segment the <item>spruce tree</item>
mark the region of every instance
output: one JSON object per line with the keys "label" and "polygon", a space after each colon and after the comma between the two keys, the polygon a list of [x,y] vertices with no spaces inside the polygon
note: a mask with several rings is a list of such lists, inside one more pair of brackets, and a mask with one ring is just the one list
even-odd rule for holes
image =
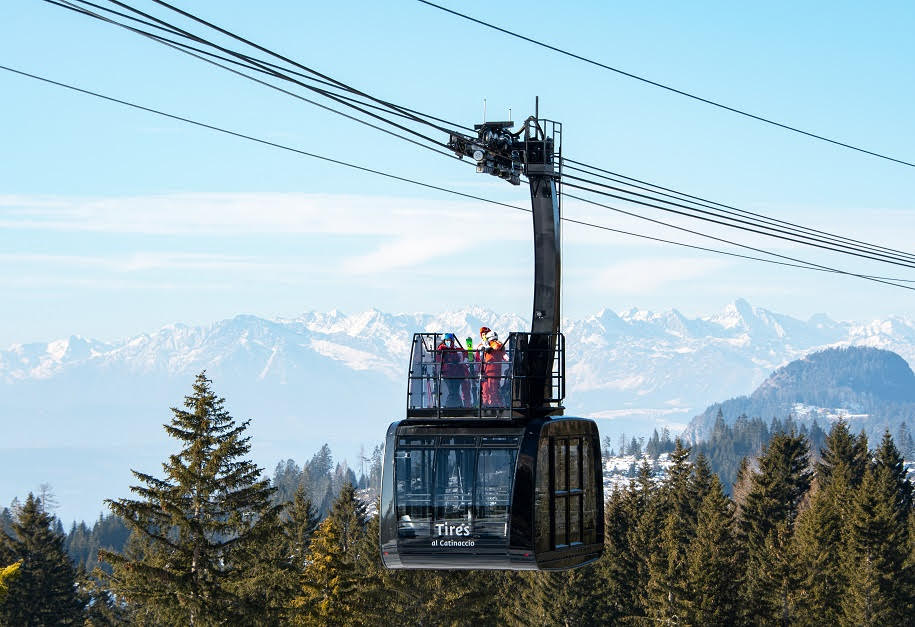
{"label": "spruce tree", "polygon": [[637,592],[640,557],[637,553],[636,546],[631,542],[640,512],[639,508],[635,501],[639,498],[634,483],[628,490],[614,489],[605,503],[604,513],[605,527],[605,548],[604,555],[597,565],[605,588],[606,620],[608,624],[618,623],[636,614],[635,607]]}
{"label": "spruce tree", "polygon": [[[584,627],[599,624],[610,624],[604,613],[606,606],[602,597],[603,589],[597,565],[588,565],[577,569],[559,572],[542,572],[522,573],[517,577],[523,583],[512,591],[517,596],[506,604],[512,606],[513,612],[506,622],[511,625],[525,626],[534,624],[546,627]],[[494,617],[484,609],[474,620],[461,617],[441,622],[433,621],[428,624],[449,624],[453,625],[490,624]],[[478,593],[486,599],[491,592],[482,586]],[[491,607],[491,601],[485,605]]]}
{"label": "spruce tree", "polygon": [[852,436],[845,421],[840,420],[833,425],[826,438],[825,446],[821,451],[820,460],[816,465],[816,475],[820,486],[826,487],[831,479],[833,467],[843,463],[850,473],[851,486],[856,487],[860,482],[866,469],[869,458],[868,446],[866,436],[862,433],[858,437]]}
{"label": "spruce tree", "polygon": [[[130,489],[140,498],[106,501],[112,510],[133,532],[123,555],[103,549],[99,556],[114,568],[109,581],[114,594],[132,604],[135,618],[154,623],[197,625],[252,622],[253,617],[271,616],[278,608],[264,606],[264,598],[252,597],[246,581],[253,577],[251,558],[279,536],[279,506],[271,504],[272,489],[256,464],[245,458],[250,451],[249,437],[244,435],[250,421],[236,423],[225,408],[225,401],[212,391],[211,382],[203,372],[196,377],[191,395],[185,397],[184,409],[172,408],[172,420],[163,427],[181,446],[163,465],[164,478],[132,471],[141,484]],[[271,562],[255,566],[262,569],[276,568]]]}
{"label": "spruce tree", "polygon": [[294,621],[298,624],[368,624],[382,620],[381,597],[383,593],[380,578],[376,526],[374,537],[368,535],[365,505],[357,499],[353,485],[346,482],[331,506],[329,516],[318,526],[311,539],[301,592],[294,602]]}
{"label": "spruce tree", "polygon": [[661,490],[658,504],[660,521],[658,541],[648,556],[649,578],[644,594],[646,612],[648,616],[658,620],[667,620],[677,615],[685,594],[684,584],[686,565],[686,551],[695,529],[695,513],[698,507],[695,497],[697,493],[693,472],[693,465],[689,462],[690,449],[685,447],[678,437],[674,450],[670,455],[671,464]]}
{"label": "spruce tree", "polygon": [[904,568],[908,550],[906,523],[897,513],[898,489],[893,476],[886,468],[868,468],[857,492],[848,531],[845,569],[849,574],[849,587],[844,597],[843,610],[847,623],[858,625],[880,625],[901,624],[912,617],[906,613],[911,601]]}
{"label": "spruce tree", "polygon": [[652,481],[650,465],[643,461],[637,480],[632,487],[633,497],[629,502],[634,522],[630,530],[629,539],[636,562],[635,592],[630,617],[645,617],[657,590],[651,585],[652,577],[652,562],[667,558],[658,554],[659,538],[664,526],[666,510],[661,491]]}
{"label": "spruce tree", "polygon": [[905,519],[913,504],[913,487],[908,478],[903,458],[896,446],[888,430],[885,430],[881,443],[874,456],[877,471],[886,473],[889,479],[896,487],[896,509],[901,519]]}
{"label": "spruce tree", "polygon": [[[418,626],[496,624],[496,620],[511,625],[527,625],[542,609],[543,582],[532,576],[544,573],[520,573],[462,570],[455,571],[398,570],[379,573],[382,589],[374,603],[385,618],[380,622],[391,625]],[[556,591],[547,593],[560,603],[562,590],[557,581]],[[500,599],[497,607],[493,602],[494,597]],[[544,616],[544,625],[549,621]]]}
{"label": "spruce tree", "polygon": [[738,595],[741,578],[741,556],[736,539],[733,503],[727,498],[717,477],[713,476],[710,488],[703,498],[698,511],[695,536],[687,550],[687,574],[685,586],[686,592],[678,617],[681,623],[695,625],[732,625],[738,620],[740,600]]}
{"label": "spruce tree", "polygon": [[692,499],[695,505],[696,514],[706,496],[715,490],[722,489],[719,477],[712,472],[709,460],[704,454],[699,452],[693,465],[693,472],[691,483]]}
{"label": "spruce tree", "polygon": [[4,546],[6,554],[22,562],[15,579],[9,586],[6,600],[0,608],[0,625],[71,625],[81,623],[83,609],[78,597],[76,583],[76,572],[63,548],[64,536],[55,532],[54,518],[43,509],[40,500],[30,493],[19,511],[12,525],[12,535],[2,534],[0,541]]}
{"label": "spruce tree", "polygon": [[741,514],[740,527],[750,550],[761,547],[765,542],[767,535],[781,522],[787,523],[790,531],[793,526],[802,499],[810,486],[811,476],[808,463],[809,455],[805,438],[793,434],[775,433],[759,459],[759,470],[752,475],[750,486]]}
{"label": "spruce tree", "polygon": [[738,520],[742,520],[742,511],[748,495],[752,487],[754,470],[748,457],[743,457],[740,462],[732,489],[731,494],[735,504],[735,513]]}
{"label": "spruce tree", "polygon": [[752,474],[749,490],[740,513],[739,528],[747,553],[746,570],[743,595],[746,599],[745,612],[749,620],[763,622],[781,622],[791,615],[791,607],[786,596],[792,588],[796,574],[789,570],[794,561],[788,557],[788,552],[793,549],[790,540],[801,501],[810,486],[807,443],[803,436],[781,432],[774,435],[759,460],[759,471]]}
{"label": "spruce tree", "polygon": [[799,581],[796,592],[797,620],[802,625],[838,624],[842,616],[841,604],[847,585],[847,579],[843,561],[844,533],[849,516],[849,503],[853,503],[854,491],[851,487],[851,472],[845,462],[838,462],[832,467],[830,480],[825,487],[818,486],[806,509],[799,514],[794,539],[794,552],[797,557]]}
{"label": "spruce tree", "polygon": [[311,499],[306,493],[304,485],[300,484],[293,497],[292,502],[287,505],[284,528],[288,553],[296,569],[300,571],[304,568],[311,539],[320,522],[318,516]]}

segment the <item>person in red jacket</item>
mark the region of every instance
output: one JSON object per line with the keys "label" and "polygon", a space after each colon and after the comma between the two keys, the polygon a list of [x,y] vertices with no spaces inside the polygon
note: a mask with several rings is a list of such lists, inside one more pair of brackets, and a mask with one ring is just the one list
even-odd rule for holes
{"label": "person in red jacket", "polygon": [[462,407],[465,403],[469,403],[469,390],[464,395],[466,399],[462,401],[462,390],[469,387],[467,383],[468,374],[467,370],[465,349],[459,342],[453,333],[446,333],[436,349],[436,361],[440,364],[443,389],[442,407]]}
{"label": "person in red jacket", "polygon": [[505,407],[509,405],[502,396],[501,391],[503,383],[504,365],[506,354],[504,346],[499,340],[497,333],[485,326],[480,329],[481,342],[477,347],[482,363],[481,375],[482,379],[481,390],[482,407]]}

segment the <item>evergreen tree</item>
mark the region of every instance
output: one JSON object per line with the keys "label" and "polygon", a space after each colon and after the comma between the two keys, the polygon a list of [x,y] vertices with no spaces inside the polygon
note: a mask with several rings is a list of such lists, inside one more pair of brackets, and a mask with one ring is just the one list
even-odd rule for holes
{"label": "evergreen tree", "polygon": [[695,505],[695,509],[698,516],[698,509],[706,496],[716,489],[723,489],[719,477],[712,472],[708,458],[703,454],[699,452],[693,465],[693,473],[691,481],[692,500]]}
{"label": "evergreen tree", "polygon": [[800,574],[797,565],[796,545],[792,542],[792,530],[788,520],[781,520],[767,533],[764,544],[750,557],[746,577],[749,584],[745,588],[751,595],[745,608],[753,612],[744,616],[756,624],[777,624],[785,627],[797,623],[796,591],[799,585]]}
{"label": "evergreen tree", "polygon": [[644,608],[647,616],[656,622],[667,623],[677,623],[686,600],[686,578],[688,541],[683,540],[688,536],[688,529],[691,521],[679,517],[672,509],[665,515],[658,540],[648,558],[648,584],[643,594]]}
{"label": "evergreen tree", "polygon": [[818,487],[812,496],[808,507],[799,514],[794,539],[794,550],[797,557],[799,582],[796,593],[798,622],[805,625],[838,624],[842,618],[841,603],[847,584],[847,580],[843,560],[843,538],[849,512],[848,504],[854,492],[851,486],[851,472],[845,462],[838,462],[830,470],[830,480],[825,487]]}
{"label": "evergreen tree", "polygon": [[274,497],[276,502],[281,503],[286,503],[292,500],[298,486],[303,484],[303,474],[293,459],[288,459],[278,463],[275,468],[273,482],[273,486],[276,490]]}
{"label": "evergreen tree", "polygon": [[659,539],[648,557],[648,584],[643,594],[645,607],[648,616],[659,621],[673,620],[681,611],[686,595],[685,583],[687,566],[686,553],[695,531],[696,511],[698,507],[695,497],[697,493],[692,465],[689,461],[690,449],[683,446],[678,438],[674,450],[670,455],[671,462],[658,504],[661,521]]}
{"label": "evergreen tree", "polygon": [[678,618],[682,624],[701,625],[732,625],[737,621],[740,602],[738,595],[741,578],[741,564],[734,526],[734,506],[724,493],[723,488],[714,474],[709,489],[703,497],[698,511],[695,537],[688,547],[686,559],[687,563],[686,593]]}
{"label": "evergreen tree", "polygon": [[658,540],[664,527],[666,512],[664,501],[661,497],[661,491],[652,482],[650,465],[644,460],[638,472],[638,477],[632,488],[633,496],[629,502],[634,520],[633,525],[628,536],[636,562],[635,593],[629,617],[632,621],[637,617],[645,617],[657,594],[657,586],[652,583],[652,561],[661,562],[666,559],[666,554],[658,554]]}
{"label": "evergreen tree", "polygon": [[793,588],[796,575],[790,569],[793,563],[788,553],[794,548],[790,541],[801,501],[810,486],[807,443],[803,436],[784,433],[775,433],[759,460],[759,471],[752,476],[748,493],[741,509],[739,528],[747,553],[745,582],[743,595],[746,599],[745,611],[751,620],[763,622],[783,622],[792,616],[788,594]]}
{"label": "evergreen tree", "polygon": [[845,421],[840,420],[834,424],[826,438],[825,446],[821,451],[820,460],[816,465],[816,474],[819,484],[826,488],[832,476],[832,469],[839,464],[844,464],[850,473],[851,486],[856,488],[862,479],[868,463],[869,455],[866,436],[862,433],[857,437],[852,436]]}
{"label": "evergreen tree", "polygon": [[124,606],[116,600],[110,591],[101,582],[99,578],[80,573],[79,581],[80,594],[85,610],[85,616],[84,623],[85,627],[112,627],[130,622],[130,614]]}
{"label": "evergreen tree", "polygon": [[300,594],[294,601],[294,621],[299,624],[332,624],[336,625],[365,624],[382,620],[381,603],[382,589],[378,563],[377,526],[374,537],[368,537],[365,505],[357,499],[352,484],[346,483],[332,505],[329,515],[318,527],[312,536]]}
{"label": "evergreen tree", "polygon": [[[274,541],[265,547],[257,546],[257,552],[246,554],[244,562],[251,575],[244,582],[243,587],[245,598],[258,598],[261,606],[271,608],[269,616],[272,622],[290,622],[298,612],[294,608],[294,602],[304,584],[305,570],[308,559],[307,555],[312,536],[319,523],[318,517],[305,491],[304,485],[300,484],[290,502],[284,505],[282,526]],[[264,568],[267,563],[270,567]]]}
{"label": "evergreen tree", "polygon": [[[599,624],[609,624],[604,613],[607,609],[603,593],[602,582],[597,565],[589,565],[569,571],[521,573],[512,578],[517,582],[508,593],[510,611],[504,618],[508,624],[523,626],[535,624],[547,627],[583,627]],[[476,623],[485,624],[492,622],[492,616],[486,611],[489,604],[485,604],[475,620],[445,620],[442,624],[464,625]],[[477,594],[486,596],[490,593],[481,585]],[[439,624],[437,620],[428,624]]]}
{"label": "evergreen tree", "polygon": [[0,534],[5,534],[10,535],[14,532],[12,531],[13,519],[12,514],[9,508],[4,507],[0,512]]}
{"label": "evergreen tree", "polygon": [[[604,513],[605,525],[605,548],[604,555],[597,565],[604,586],[605,620],[607,624],[617,623],[636,614],[635,604],[637,596],[638,577],[640,558],[631,539],[634,535],[640,511],[637,501],[641,500],[635,487],[638,483],[634,482],[628,490],[614,489],[605,503]],[[650,468],[643,464],[643,470],[648,477],[639,479],[650,484]]]}
{"label": "evergreen tree", "polygon": [[[114,568],[109,581],[114,594],[132,604],[136,620],[150,623],[191,624],[243,623],[272,616],[280,609],[265,604],[264,597],[252,596],[246,583],[255,575],[250,557],[262,553],[278,536],[280,506],[271,505],[272,490],[256,465],[244,458],[250,451],[249,437],[243,435],[250,421],[237,424],[211,389],[211,381],[202,373],[197,376],[190,396],[185,397],[184,409],[174,408],[171,422],[165,426],[166,432],[181,443],[180,451],[163,464],[165,479],[134,471],[142,485],[131,488],[141,498],[107,501],[111,509],[133,531],[123,554],[102,550],[99,556]],[[255,566],[265,571],[277,567],[270,562]]]}
{"label": "evergreen tree", "polygon": [[906,421],[902,421],[898,428],[896,440],[896,444],[902,457],[907,460],[915,459],[915,441],[907,424]]}
{"label": "evergreen tree", "polygon": [[305,566],[308,549],[312,537],[320,522],[316,511],[311,500],[308,496],[303,485],[300,485],[294,494],[292,502],[288,505],[286,510],[285,535],[287,539],[288,552],[297,570],[301,571]]}
{"label": "evergreen tree", "polygon": [[912,617],[907,612],[911,602],[904,565],[907,551],[907,532],[904,521],[898,514],[898,487],[892,474],[885,468],[872,469],[868,467],[862,480],[855,499],[853,513],[849,522],[845,568],[849,575],[849,586],[844,598],[843,609],[846,622],[856,625],[881,625],[902,624]]}
{"label": "evergreen tree", "polygon": [[72,625],[81,622],[83,610],[77,595],[76,573],[63,548],[64,537],[54,532],[54,518],[42,508],[40,500],[30,493],[21,509],[17,513],[13,525],[12,535],[3,534],[0,538],[7,554],[22,562],[16,578],[9,586],[8,596],[0,609],[0,625]]}
{"label": "evergreen tree", "polygon": [[[527,625],[543,608],[540,592],[544,587],[533,575],[542,573],[519,573],[484,571],[446,571],[401,570],[380,572],[384,596],[376,601],[384,615],[384,624],[411,626],[494,624],[498,620],[511,625]],[[561,603],[561,587],[557,587],[556,602]],[[498,604],[493,603],[494,598],[500,599]]]}
{"label": "evergreen tree", "polygon": [[754,472],[748,457],[743,457],[740,462],[731,494],[735,504],[735,511],[738,521],[743,519],[742,511],[752,487]]}
{"label": "evergreen tree", "polygon": [[896,497],[895,507],[901,520],[904,521],[913,504],[913,486],[907,477],[907,473],[902,455],[897,449],[887,429],[884,433],[880,446],[875,453],[875,468],[878,473],[885,473],[887,476],[886,480],[895,485]]}
{"label": "evergreen tree", "polygon": [[750,487],[743,505],[740,526],[749,549],[757,549],[763,545],[768,534],[780,522],[787,523],[790,530],[798,513],[799,506],[810,485],[811,475],[808,464],[809,454],[806,441],[802,436],[784,433],[776,433],[759,459],[759,471],[751,475]]}

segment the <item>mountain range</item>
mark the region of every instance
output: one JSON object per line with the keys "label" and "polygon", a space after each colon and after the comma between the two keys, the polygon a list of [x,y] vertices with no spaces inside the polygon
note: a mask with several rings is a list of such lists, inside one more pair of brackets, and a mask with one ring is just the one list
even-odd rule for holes
{"label": "mountain range", "polygon": [[[180,404],[196,373],[204,369],[236,418],[253,418],[251,433],[254,458],[265,467],[289,457],[302,461],[326,441],[337,455],[355,461],[360,444],[369,449],[381,440],[387,423],[403,413],[411,334],[416,331],[448,331],[476,338],[479,326],[489,326],[502,334],[529,326],[520,316],[473,308],[442,314],[393,314],[372,310],[356,314],[308,312],[293,318],[267,319],[247,314],[199,327],[177,324],[119,341],[103,341],[73,336],[48,342],[14,345],[0,352],[0,454],[14,464],[18,472],[0,477],[0,503],[48,481],[54,485],[62,502],[87,501],[93,518],[101,497],[124,496],[130,468],[154,473],[171,448],[160,425],[169,419],[168,407]],[[816,350],[838,346],[869,346],[891,350],[915,364],[915,321],[898,316],[867,322],[837,322],[820,313],[805,321],[757,307],[739,299],[715,315],[689,318],[675,310],[657,313],[638,309],[617,313],[606,309],[583,319],[563,321],[567,352],[567,414],[596,417],[604,434],[649,434],[654,427],[668,426],[675,432],[685,428],[690,418],[715,401],[750,392],[776,368]]]}

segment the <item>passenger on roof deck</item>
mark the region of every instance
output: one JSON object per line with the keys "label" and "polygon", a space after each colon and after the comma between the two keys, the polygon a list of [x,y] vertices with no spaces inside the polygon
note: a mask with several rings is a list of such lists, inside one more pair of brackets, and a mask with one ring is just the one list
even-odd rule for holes
{"label": "passenger on roof deck", "polygon": [[482,378],[481,393],[482,407],[508,407],[506,400],[502,398],[501,390],[503,382],[503,371],[505,359],[505,352],[504,345],[500,342],[496,333],[485,326],[480,328],[480,333],[482,341],[477,348],[482,357]]}
{"label": "passenger on roof deck", "polygon": [[480,384],[479,369],[479,353],[475,349],[472,337],[467,337],[465,340],[468,376],[462,389],[464,397],[464,406],[470,408],[478,408],[480,403],[479,398],[479,388]]}
{"label": "passenger on roof deck", "polygon": [[465,399],[462,403],[462,388],[467,388],[467,368],[465,362],[465,351],[453,333],[445,333],[442,342],[436,347],[437,360],[441,367],[441,378],[444,384],[444,397],[442,401],[442,407],[462,407],[464,403],[469,402],[469,394],[465,395]]}

